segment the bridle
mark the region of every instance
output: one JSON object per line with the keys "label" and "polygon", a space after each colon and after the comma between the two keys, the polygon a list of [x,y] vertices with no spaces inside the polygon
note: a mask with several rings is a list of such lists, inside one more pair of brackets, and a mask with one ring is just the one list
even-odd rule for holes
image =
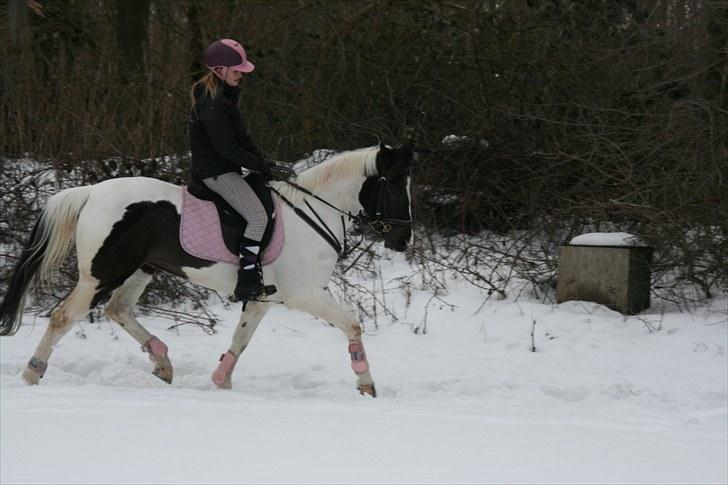
{"label": "bridle", "polygon": [[393,225],[400,225],[404,226],[413,224],[411,219],[406,219],[386,218],[382,216],[387,212],[385,194],[388,181],[386,177],[380,176],[377,182],[375,192],[378,196],[376,200],[374,211],[374,217],[360,211],[360,215],[373,231],[380,234],[385,234],[391,231]]}
{"label": "bridle", "polygon": [[296,214],[310,226],[328,243],[341,259],[345,259],[361,244],[363,237],[353,246],[349,247],[346,237],[346,226],[345,217],[357,224],[367,224],[375,233],[384,234],[389,233],[394,225],[412,225],[412,219],[385,218],[386,206],[385,192],[387,183],[387,177],[380,176],[374,193],[378,194],[373,216],[362,209],[358,214],[346,212],[301,186],[289,180],[283,181],[297,190],[313,198],[340,213],[344,237],[342,244],[333,232],[323,220],[308,201],[304,199],[305,204],[318,221],[314,220],[300,208],[296,206],[278,191],[274,188],[270,187]]}

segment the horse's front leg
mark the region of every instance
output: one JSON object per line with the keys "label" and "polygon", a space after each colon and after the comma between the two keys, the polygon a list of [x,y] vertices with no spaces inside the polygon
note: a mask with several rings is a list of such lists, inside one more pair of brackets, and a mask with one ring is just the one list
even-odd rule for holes
{"label": "horse's front leg", "polygon": [[239,321],[234,332],[231,344],[227,352],[222,355],[218,366],[212,375],[212,380],[219,388],[226,389],[232,389],[231,377],[237,362],[241,354],[247,347],[258,325],[269,308],[271,303],[251,301],[246,304]]}
{"label": "horse's front leg", "polygon": [[376,397],[376,392],[373,379],[370,372],[369,365],[362,341],[362,329],[356,317],[350,312],[345,309],[329,294],[323,289],[306,294],[304,298],[299,298],[286,303],[289,307],[299,309],[307,312],[314,316],[322,319],[342,330],[349,340],[348,350],[351,358],[351,366],[357,377],[357,388],[361,394]]}

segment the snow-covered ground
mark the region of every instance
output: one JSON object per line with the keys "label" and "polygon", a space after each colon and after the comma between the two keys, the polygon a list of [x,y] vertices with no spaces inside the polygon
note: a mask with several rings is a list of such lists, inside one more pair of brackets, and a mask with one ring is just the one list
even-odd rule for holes
{"label": "snow-covered ground", "polygon": [[[208,378],[233,333],[238,307],[216,309],[225,319],[213,337],[189,325],[170,333],[170,321],[142,318],[143,323],[169,345],[176,381],[169,387],[151,375],[151,364],[132,339],[109,322],[79,324],[60,344],[39,387],[26,387],[20,375],[48,321],[29,315],[17,336],[0,339],[0,483],[219,483],[240,482],[375,483],[726,483],[728,479],[728,353],[727,299],[719,299],[692,313],[665,312],[658,306],[636,317],[626,317],[591,302],[548,304],[524,298],[483,302],[483,294],[455,280],[443,303],[425,291],[414,291],[409,306],[398,290],[387,293],[387,303],[397,309],[398,322],[379,317],[377,329],[368,321],[365,342],[379,396],[376,400],[356,393],[344,335],[307,315],[275,306],[264,320],[238,365],[231,391],[216,390]],[[401,254],[380,261],[384,282],[410,271]],[[411,332],[426,317],[427,331],[424,335]],[[533,321],[536,352],[530,352]]]}

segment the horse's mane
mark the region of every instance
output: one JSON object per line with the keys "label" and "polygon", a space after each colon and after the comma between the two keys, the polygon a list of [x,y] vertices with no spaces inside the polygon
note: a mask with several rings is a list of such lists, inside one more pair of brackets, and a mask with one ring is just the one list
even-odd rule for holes
{"label": "horse's mane", "polygon": [[[294,180],[295,183],[315,193],[339,180],[359,176],[373,176],[377,174],[376,163],[377,146],[342,152],[335,155],[319,164],[308,169],[299,174]],[[285,197],[295,203],[302,199],[303,194],[285,182],[274,182],[270,184]]]}

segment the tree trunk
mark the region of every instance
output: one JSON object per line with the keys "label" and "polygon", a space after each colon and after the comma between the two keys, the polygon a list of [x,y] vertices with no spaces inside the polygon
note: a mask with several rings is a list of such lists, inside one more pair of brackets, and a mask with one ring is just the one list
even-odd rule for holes
{"label": "tree trunk", "polygon": [[28,16],[26,0],[9,0],[7,5],[8,15],[7,20],[8,29],[10,36],[10,41],[12,49],[18,49],[22,43],[24,30],[27,24]]}
{"label": "tree trunk", "polygon": [[200,21],[200,17],[202,5],[196,0],[191,0],[188,15],[188,22],[190,27],[189,48],[190,62],[189,75],[192,81],[196,80],[203,68],[202,58],[204,49]]}
{"label": "tree trunk", "polygon": [[126,83],[131,83],[136,77],[144,74],[144,68],[143,55],[146,42],[149,19],[150,0],[117,0],[114,5],[115,15],[115,31],[119,56],[118,65],[120,78]]}
{"label": "tree trunk", "polygon": [[727,91],[728,77],[728,62],[725,57],[728,50],[728,7],[723,4],[708,8],[707,32],[708,36],[707,63],[708,68],[705,83],[704,94],[706,99],[714,101],[717,106],[724,110],[728,109],[728,95]]}

